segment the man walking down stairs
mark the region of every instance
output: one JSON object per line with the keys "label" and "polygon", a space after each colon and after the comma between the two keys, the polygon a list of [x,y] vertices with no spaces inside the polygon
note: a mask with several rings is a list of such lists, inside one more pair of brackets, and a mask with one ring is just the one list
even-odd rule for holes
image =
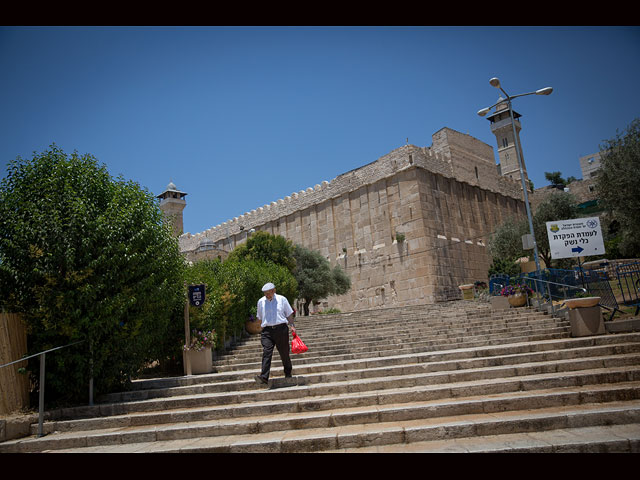
{"label": "man walking down stairs", "polygon": [[[296,324],[310,350],[292,357],[295,376],[280,386],[274,377],[270,388],[257,386],[253,377],[260,368],[261,348],[259,336],[251,336],[214,364],[216,373],[182,377],[135,381],[133,391],[105,395],[92,407],[50,412],[44,427],[45,436],[36,437],[37,424],[32,425],[31,436],[0,442],[0,452],[501,452],[640,452],[640,331],[572,338],[569,322],[524,307],[494,312],[486,303],[458,301],[439,304],[298,318]],[[277,378],[283,376],[282,362],[274,358],[271,370]]]}

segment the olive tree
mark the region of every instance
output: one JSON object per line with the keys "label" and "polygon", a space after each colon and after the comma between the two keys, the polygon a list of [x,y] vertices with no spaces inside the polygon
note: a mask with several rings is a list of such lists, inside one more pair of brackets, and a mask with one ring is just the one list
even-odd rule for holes
{"label": "olive tree", "polygon": [[299,245],[295,245],[294,252],[296,263],[294,274],[298,284],[299,293],[298,297],[304,300],[304,314],[309,316],[309,308],[312,301],[323,299],[330,295],[340,295],[346,293],[351,287],[350,279],[338,264],[332,268],[328,260],[322,256],[319,252],[308,249]]}
{"label": "olive tree", "polygon": [[519,258],[529,255],[522,247],[522,236],[530,231],[526,219],[519,219],[510,217],[497,227],[489,239],[488,247],[492,262],[488,274],[501,274],[516,275],[520,273],[520,269],[516,262]]}

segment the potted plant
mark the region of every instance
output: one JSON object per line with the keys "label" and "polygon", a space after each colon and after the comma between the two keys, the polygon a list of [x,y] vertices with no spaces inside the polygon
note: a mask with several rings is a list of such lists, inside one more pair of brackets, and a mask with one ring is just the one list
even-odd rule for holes
{"label": "potted plant", "polygon": [[524,306],[527,302],[528,296],[534,292],[530,287],[525,284],[521,284],[519,285],[509,285],[503,288],[501,292],[501,296],[506,296],[511,306],[515,307],[519,307]]}
{"label": "potted plant", "polygon": [[190,344],[182,346],[186,355],[189,355],[192,374],[211,373],[213,369],[212,348],[215,344],[217,336],[215,330],[200,330],[194,329],[191,333]]}
{"label": "potted plant", "polygon": [[248,319],[245,323],[245,330],[251,335],[259,334],[262,330],[261,323],[256,317],[257,307],[253,307],[250,314]]}

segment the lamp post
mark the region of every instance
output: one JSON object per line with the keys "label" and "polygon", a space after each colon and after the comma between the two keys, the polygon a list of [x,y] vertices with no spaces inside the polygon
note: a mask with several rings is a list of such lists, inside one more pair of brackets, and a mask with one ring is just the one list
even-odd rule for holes
{"label": "lamp post", "polygon": [[[535,237],[533,224],[527,189],[525,182],[524,174],[519,142],[515,124],[512,106],[512,99],[523,96],[535,94],[538,95],[549,95],[553,91],[552,87],[546,87],[535,91],[512,96],[508,95],[502,87],[498,78],[492,77],[489,82],[492,86],[501,90],[505,94],[512,126],[517,157],[524,197],[530,232],[533,239],[534,258],[536,266],[536,275],[540,277],[540,268],[537,243]],[[492,108],[504,101],[501,98],[499,101],[492,105],[477,112],[481,116],[485,116]]]}

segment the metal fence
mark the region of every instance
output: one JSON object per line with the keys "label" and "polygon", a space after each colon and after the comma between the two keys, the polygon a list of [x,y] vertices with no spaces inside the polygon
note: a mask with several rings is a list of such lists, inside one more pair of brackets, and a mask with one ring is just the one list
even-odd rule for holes
{"label": "metal fence", "polygon": [[[620,309],[620,304],[636,307],[635,316],[640,312],[640,262],[636,262],[617,266],[614,279],[605,270],[589,270],[579,267],[572,270],[556,269],[545,269],[541,271],[539,277],[535,272],[525,273],[515,276],[511,276],[502,274],[492,275],[489,281],[489,287],[491,295],[499,295],[503,286],[522,284],[527,284],[542,297],[548,300],[573,298],[586,291],[587,295],[600,297],[599,305],[611,312],[610,321]],[[618,295],[614,291],[612,284],[619,290]]]}
{"label": "metal fence", "polygon": [[622,301],[626,306],[636,306],[635,316],[640,310],[640,262],[635,262],[629,264],[621,265],[616,268],[616,274],[621,293]]}

